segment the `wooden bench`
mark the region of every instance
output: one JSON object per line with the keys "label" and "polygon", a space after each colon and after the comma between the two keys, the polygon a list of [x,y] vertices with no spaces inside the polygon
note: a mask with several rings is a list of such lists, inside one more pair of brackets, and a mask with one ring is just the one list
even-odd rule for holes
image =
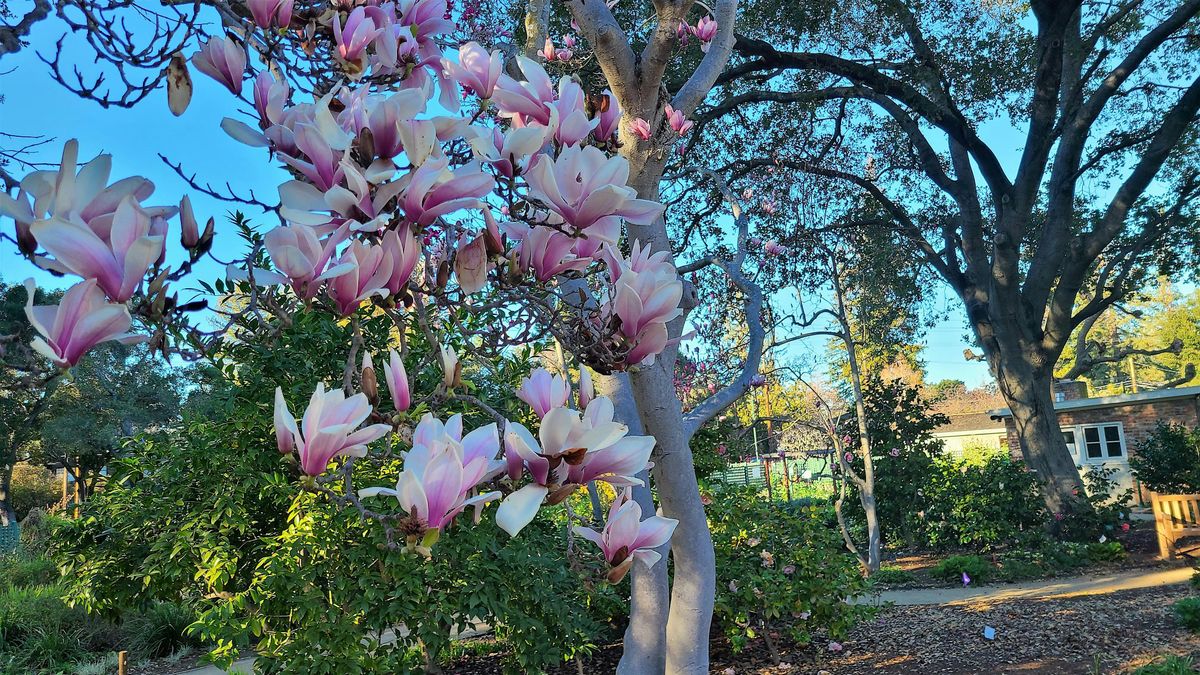
{"label": "wooden bench", "polygon": [[[1174,495],[1163,495],[1151,492],[1151,503],[1155,519],[1157,539],[1161,557],[1165,559],[1176,558],[1181,552],[1177,546],[1179,540],[1188,537],[1200,537],[1200,494]],[[1185,555],[1200,547],[1193,547],[1187,551],[1183,551]]]}

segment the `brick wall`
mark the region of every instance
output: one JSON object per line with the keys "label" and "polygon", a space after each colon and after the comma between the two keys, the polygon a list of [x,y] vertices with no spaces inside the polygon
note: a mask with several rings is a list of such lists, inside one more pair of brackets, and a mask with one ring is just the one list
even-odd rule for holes
{"label": "brick wall", "polygon": [[[1082,424],[1092,424],[1118,422],[1122,423],[1127,447],[1131,454],[1135,453],[1137,445],[1149,436],[1159,421],[1170,424],[1181,424],[1191,427],[1200,426],[1200,399],[1190,398],[1161,401],[1131,402],[1126,404],[1083,410],[1067,410],[1058,413],[1060,425],[1064,427]],[[1012,418],[1008,416],[1005,420],[1009,448],[1015,458],[1021,458],[1020,448]]]}

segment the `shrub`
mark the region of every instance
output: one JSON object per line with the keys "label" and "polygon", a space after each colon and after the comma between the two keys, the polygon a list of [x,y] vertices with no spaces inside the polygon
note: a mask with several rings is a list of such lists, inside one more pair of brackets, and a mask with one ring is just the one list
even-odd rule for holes
{"label": "shrub", "polygon": [[869,614],[869,608],[842,602],[866,593],[868,587],[855,558],[846,552],[828,507],[768,503],[746,488],[729,488],[715,493],[707,510],[717,559],[717,589],[715,617],[736,650],[744,648],[750,639],[777,631],[802,644],[810,642],[817,631],[826,631],[835,639],[842,637],[858,620]]}
{"label": "shrub", "polygon": [[935,548],[964,546],[984,550],[1020,542],[1040,536],[1045,519],[1045,513],[1035,478],[1023,463],[1012,459],[1006,454],[996,454],[979,465],[948,457],[939,458],[936,464],[937,471],[926,488],[930,501],[923,518],[928,524],[928,545]]}
{"label": "shrub", "polygon": [[969,576],[972,584],[983,584],[990,580],[996,569],[985,559],[976,555],[955,555],[947,558],[936,565],[931,571],[934,576],[940,579],[948,581],[961,581],[964,573]]}
{"label": "shrub", "polygon": [[22,552],[28,555],[41,556],[46,555],[53,540],[54,530],[69,521],[64,518],[41,509],[37,508],[31,510],[22,522],[20,544]]}
{"label": "shrub", "polygon": [[1096,542],[1101,536],[1106,538],[1115,532],[1120,523],[1125,521],[1132,505],[1133,493],[1132,489],[1120,489],[1113,478],[1117,471],[1114,467],[1094,466],[1081,473],[1085,485],[1084,498],[1091,507],[1089,510],[1074,512],[1059,523],[1059,535],[1063,540],[1081,542]]}
{"label": "shrub", "polygon": [[1200,491],[1200,429],[1192,429],[1179,425],[1168,425],[1160,423],[1147,439],[1138,444],[1129,459],[1130,468],[1139,481],[1152,491],[1163,493],[1194,493]]}
{"label": "shrub", "polygon": [[0,556],[0,568],[5,569],[5,575],[0,580],[0,586],[6,586],[19,589],[35,586],[43,586],[52,584],[58,580],[59,574],[56,565],[50,559],[40,556],[21,553],[17,553],[6,556]]}
{"label": "shrub", "polygon": [[1200,632],[1200,597],[1188,597],[1178,601],[1171,607],[1178,623],[1189,630],[1195,632]]}
{"label": "shrub", "polygon": [[123,632],[128,636],[130,649],[141,658],[165,657],[177,652],[182,648],[199,646],[199,640],[187,630],[196,619],[196,613],[189,607],[179,603],[159,602],[153,604],[145,610],[128,616],[123,625]]}
{"label": "shrub", "polygon": [[114,649],[119,641],[119,635],[114,625],[98,617],[87,615],[82,609],[69,607],[61,597],[62,588],[58,586],[37,586],[26,588],[11,587],[0,591],[0,672],[36,672],[42,669],[56,670],[88,653]]}
{"label": "shrub", "polygon": [[[872,443],[877,509],[882,540],[887,546],[906,545],[912,547],[924,545],[927,539],[926,530],[928,521],[920,516],[930,508],[931,496],[925,490],[937,470],[935,463],[942,450],[942,442],[932,435],[939,426],[950,422],[946,416],[932,411],[918,389],[898,380],[884,381],[878,377],[872,377],[864,383],[863,402],[866,410],[867,426]],[[864,516],[861,508],[846,509],[848,518],[857,526],[865,528]],[[855,439],[859,438],[857,420],[851,416],[840,431]],[[862,476],[863,460],[856,454],[851,466]],[[857,494],[846,503],[858,504]]]}
{"label": "shrub", "polygon": [[62,489],[53,472],[44,467],[25,462],[19,462],[13,465],[10,503],[19,520],[24,520],[31,509],[45,509],[59,502],[62,495]]}
{"label": "shrub", "polygon": [[[389,546],[381,525],[329,504],[325,497],[301,492],[291,510],[290,527],[270,541],[250,587],[204,612],[196,625],[202,638],[217,642],[217,661],[230,661],[252,636],[262,636],[256,648],[264,667],[282,672],[413,672],[426,661],[445,659],[453,630],[475,619],[488,624],[509,648],[507,668],[511,672],[537,672],[589,649],[606,628],[590,614],[591,598],[584,579],[563,559],[561,525],[541,516],[514,538],[503,535],[490,517],[473,526],[457,527],[439,541],[430,560]],[[377,635],[400,624],[410,631],[383,645]]]}

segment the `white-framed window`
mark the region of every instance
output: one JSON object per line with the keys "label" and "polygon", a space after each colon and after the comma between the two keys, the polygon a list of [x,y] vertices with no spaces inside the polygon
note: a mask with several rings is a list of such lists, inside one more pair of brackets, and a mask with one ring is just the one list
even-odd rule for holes
{"label": "white-framed window", "polygon": [[1075,459],[1080,463],[1101,463],[1114,460],[1124,461],[1127,457],[1123,427],[1120,422],[1079,425],[1063,428],[1064,441]]}

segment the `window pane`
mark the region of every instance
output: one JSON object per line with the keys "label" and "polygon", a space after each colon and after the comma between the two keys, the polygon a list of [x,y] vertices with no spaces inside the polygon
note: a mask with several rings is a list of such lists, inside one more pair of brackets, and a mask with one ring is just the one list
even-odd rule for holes
{"label": "window pane", "polygon": [[1108,457],[1119,457],[1123,455],[1120,438],[1120,428],[1115,425],[1104,427],[1107,451]]}
{"label": "window pane", "polygon": [[1103,450],[1098,427],[1085,427],[1084,434],[1086,453],[1087,459],[1099,459],[1103,457]]}
{"label": "window pane", "polygon": [[1075,436],[1074,431],[1063,431],[1064,440],[1067,445],[1073,446],[1075,443]]}

